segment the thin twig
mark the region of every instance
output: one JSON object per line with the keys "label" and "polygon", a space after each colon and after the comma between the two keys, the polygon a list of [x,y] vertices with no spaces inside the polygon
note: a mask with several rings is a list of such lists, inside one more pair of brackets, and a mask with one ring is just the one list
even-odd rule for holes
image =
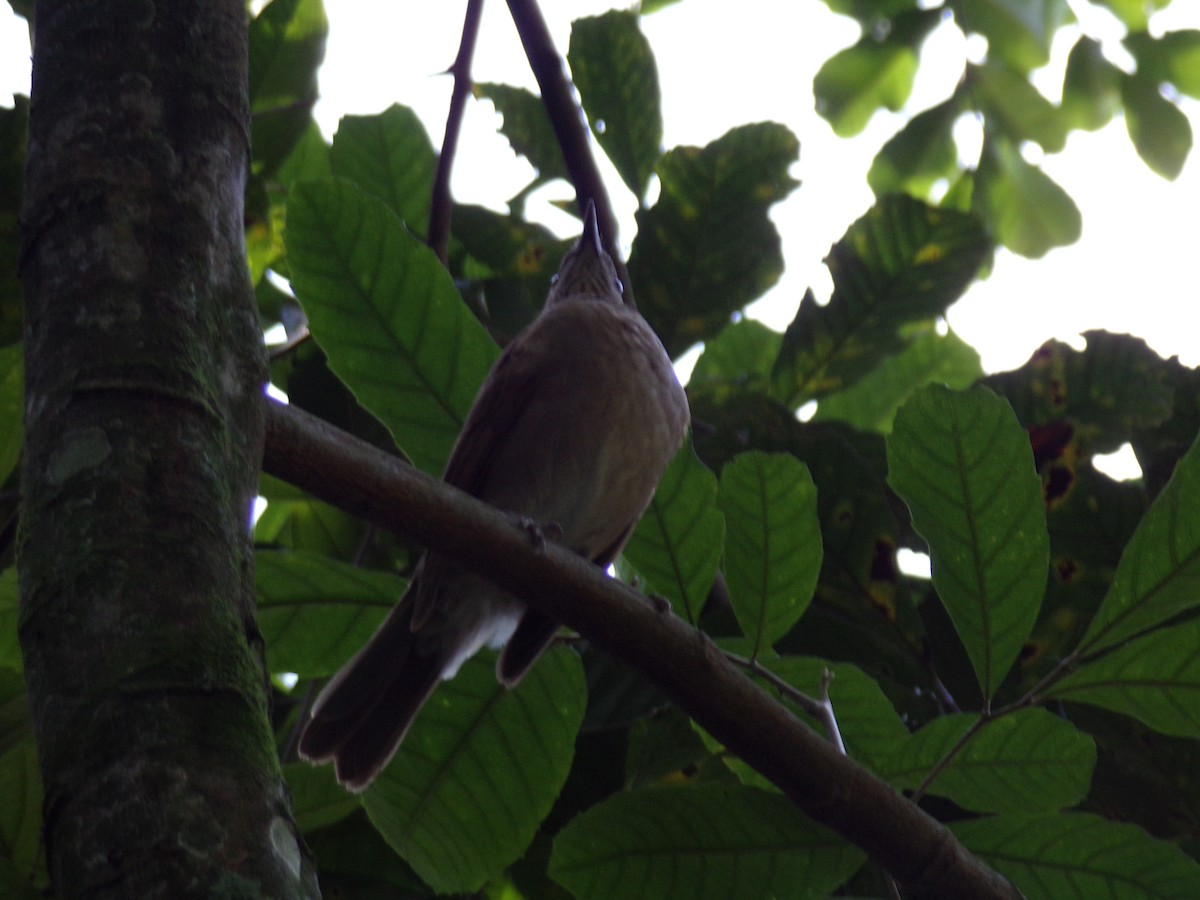
{"label": "thin twig", "polygon": [[508,0],[508,5],[531,68],[539,84],[542,99],[561,149],[581,211],[589,198],[595,203],[599,223],[609,252],[615,263],[624,287],[624,301],[628,306],[635,307],[629,276],[617,243],[617,224],[607,192],[591,152],[587,126],[583,113],[574,97],[571,84],[566,76],[563,60],[554,47],[547,25],[535,0]]}
{"label": "thin twig", "polygon": [[839,752],[845,755],[845,748],[828,693],[828,687],[833,679],[833,673],[827,669],[823,672],[820,688],[821,699],[813,698],[799,690],[770,670],[761,665],[756,658],[745,658],[728,651],[721,651],[726,659],[765,681],[811,716],[821,721],[825,728],[827,738],[836,746]]}
{"label": "thin twig", "polygon": [[438,160],[432,194],[427,242],[444,266],[448,264],[448,254],[451,225],[452,202],[450,194],[450,177],[467,100],[472,88],[470,72],[484,0],[468,0],[459,49],[450,71],[455,80],[449,106],[443,144]]}

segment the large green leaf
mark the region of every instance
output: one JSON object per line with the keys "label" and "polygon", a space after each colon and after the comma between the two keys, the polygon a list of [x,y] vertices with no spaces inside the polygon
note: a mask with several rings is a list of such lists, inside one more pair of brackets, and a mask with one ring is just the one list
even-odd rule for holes
{"label": "large green leaf", "polygon": [[1096,661],[1085,665],[1054,684],[1047,692],[1048,697],[1091,704],[1133,716],[1158,732],[1192,738],[1200,738],[1200,619],[1161,629],[1134,640]]}
{"label": "large green leaf", "polygon": [[877,109],[899,110],[909,97],[918,66],[919,50],[926,36],[940,22],[941,10],[911,10],[898,13],[884,29],[870,29],[857,43],[827,59],[812,81],[817,112],[829,121],[835,133],[844,138],[860,133]]}
{"label": "large green leaf", "polygon": [[1088,900],[1099,897],[1156,900],[1191,900],[1200,895],[1200,865],[1172,844],[1154,839],[1134,825],[1108,821],[1089,814],[1075,813],[1050,815],[1007,815],[954,823],[951,828],[966,847],[1014,882],[1028,900]]}
{"label": "large green leaf", "polygon": [[411,235],[384,204],[343,179],[301,183],[293,189],[288,208],[287,245],[293,283],[315,337],[328,356],[330,368],[389,429],[399,445],[416,465],[432,473],[440,473],[478,388],[499,352],[479,323],[464,306],[450,278],[431,251]]}
{"label": "large green leaf", "polygon": [[1193,145],[1193,136],[1189,119],[1175,104],[1161,95],[1158,83],[1146,77],[1135,75],[1121,79],[1121,93],[1124,104],[1126,124],[1131,139],[1139,155],[1152,170],[1163,177],[1172,180],[1180,174]]}
{"label": "large green leaf", "polygon": [[0,754],[0,796],[6,801],[0,805],[0,857],[11,863],[26,884],[44,887],[48,880],[46,875],[45,848],[42,843],[42,815],[43,791],[36,747],[30,734]]}
{"label": "large green leaf", "polygon": [[[1040,709],[1027,709],[992,720],[971,738],[928,786],[928,793],[949,798],[965,809],[980,812],[1012,812],[1053,811],[1077,805],[1087,795],[1096,761],[1096,749],[1093,740],[1062,719]],[[899,753],[884,763],[886,777],[899,787],[910,791],[922,783],[979,717],[966,713],[937,718],[912,735]]]}
{"label": "large green leaf", "polygon": [[888,444],[889,482],[911,509],[914,527],[929,543],[933,583],[964,644],[985,698],[991,699],[1014,662],[1037,617],[1046,585],[1049,545],[1040,479],[1035,471],[1029,441],[1007,402],[980,386],[959,394],[938,385],[919,390],[899,411]]}
{"label": "large green leaf", "polygon": [[1095,130],[1107,124],[1121,108],[1120,87],[1124,74],[1105,57],[1100,44],[1084,35],[1076,43],[1069,55],[1064,80],[1061,106],[1064,122],[1068,127]]}
{"label": "large green leaf", "polygon": [[697,459],[689,441],[685,443],[665,471],[651,503],[638,524],[623,554],[645,581],[648,590],[669,599],[676,612],[692,623],[697,622],[714,579],[725,537],[725,522],[717,503],[717,482],[715,476]]}
{"label": "large green leaf", "polygon": [[976,207],[984,213],[998,241],[1017,254],[1038,259],[1055,247],[1068,245],[1078,240],[1082,229],[1081,214],[1071,197],[1040,169],[1025,161],[1017,147],[1002,136],[985,136],[980,164],[977,174]]}
{"label": "large green leaf", "polygon": [[23,438],[22,418],[24,386],[23,345],[19,343],[0,348],[0,486],[4,483],[15,468],[20,455]]}
{"label": "large green leaf", "polygon": [[644,198],[654,165],[660,154],[663,130],[657,69],[650,45],[640,30],[638,13],[632,11],[614,10],[599,16],[579,19],[573,23],[568,56],[573,80],[597,141],[607,154],[625,183],[638,198]]}
{"label": "large green leaf", "polygon": [[1057,28],[1072,17],[1067,0],[965,0],[954,8],[964,32],[977,32],[987,38],[989,55],[1002,60],[1022,73],[1038,68],[1049,62],[1051,47]]}
{"label": "large green leaf", "polygon": [[1087,656],[1116,645],[1200,604],[1200,442],[1196,442],[1179,462],[1171,479],[1147,512],[1121,558],[1110,589],[1082,641],[1078,653]]}
{"label": "large green leaf", "polygon": [[366,192],[382,200],[403,220],[409,231],[420,237],[426,235],[437,155],[420,120],[410,108],[395,104],[382,113],[372,116],[346,116],[340,122],[329,153],[329,159],[333,174],[351,180]]}
{"label": "large green leaf", "polygon": [[255,585],[258,598],[258,621],[267,649],[270,672],[293,672],[306,677],[331,675],[366,642],[404,591],[405,582],[390,573],[367,570],[312,553],[260,551],[255,556]]}
{"label": "large green leaf", "polygon": [[501,129],[515,152],[526,157],[539,174],[538,183],[558,178],[568,179],[568,174],[559,144],[541,98],[524,89],[496,83],[478,83],[473,86],[474,96],[490,100],[503,118]]}
{"label": "large green leaf", "polygon": [[828,305],[819,305],[811,294],[805,296],[785,336],[773,376],[773,394],[790,406],[846,388],[904,347],[907,341],[903,326],[939,315],[967,288],[991,248],[980,221],[969,214],[932,207],[905,195],[886,195],[850,228],[825,259],[835,286]]}
{"label": "large green leaf", "polygon": [[961,97],[957,93],[948,100],[923,111],[914,117],[882,147],[873,160],[866,180],[877,196],[891,192],[902,192],[925,198],[936,183],[943,180],[950,181],[958,174],[958,149],[953,138],[953,127],[963,108]]}
{"label": "large green leaf", "polygon": [[523,854],[561,789],[572,763],[576,734],[583,716],[587,695],[578,655],[560,646],[549,651],[514,691],[503,688],[494,677],[495,654],[485,653],[466,664],[453,680],[443,683],[418,716],[393,761],[362,798],[369,816],[391,846],[439,893],[474,892]]}
{"label": "large green leaf", "polygon": [[19,604],[19,595],[16,566],[12,566],[0,571],[0,669],[8,669],[18,673],[24,668],[18,638]]}
{"label": "large green leaf", "polygon": [[293,763],[284,766],[284,774],[291,796],[291,809],[296,822],[302,832],[307,833],[343,819],[361,809],[360,796],[349,792],[337,782],[332,766],[316,766],[306,763]]}
{"label": "large green leaf", "polygon": [[736,457],[722,468],[720,480],[720,505],[727,521],[724,572],[734,613],[743,632],[752,642],[754,655],[764,651],[790,630],[809,605],[821,567],[823,552],[817,510],[817,491],[807,467],[792,456],[751,451]]}
{"label": "large green leaf", "polygon": [[308,126],[312,108],[318,98],[317,73],[324,56],[328,25],[322,0],[273,0],[250,22],[248,87],[251,115],[251,141],[255,171],[269,175],[288,155]]}
{"label": "large green leaf", "polygon": [[1002,133],[1008,140],[1018,145],[1024,141],[1037,142],[1048,152],[1060,152],[1065,145],[1066,129],[1060,109],[1050,102],[1022,75],[1007,66],[990,62],[979,66],[971,66],[968,70],[973,97],[986,118],[989,131]]}
{"label": "large green leaf", "polygon": [[778,279],[784,267],[778,233],[767,215],[771,205],[787,196],[797,183],[787,172],[800,150],[795,136],[785,127],[771,122],[737,127],[704,148],[676,147],[660,159],[657,170],[662,190],[654,207],[638,211],[638,230],[629,264],[633,287],[642,312],[661,338],[672,356],[720,332],[732,314],[759,296]]}
{"label": "large green leaf", "polygon": [[849,388],[821,399],[813,421],[840,420],[862,430],[889,432],[896,412],[914,390],[931,383],[940,383],[956,389],[966,389],[983,374],[979,353],[951,331],[941,335],[932,324],[924,323],[912,329],[914,335],[909,346],[895,356],[884,360],[876,369]]}
{"label": "large green leaf", "polygon": [[842,884],[863,862],[862,853],[803,816],[790,801],[778,794],[739,785],[699,784],[686,787],[646,789],[617,794],[575,818],[556,836],[549,874],[581,900],[645,897],[660,900],[725,900],[729,898],[811,896],[825,894]]}
{"label": "large green leaf", "polygon": [[[1169,82],[1180,92],[1194,98],[1200,98],[1200,30],[1190,29],[1171,32],[1155,37],[1143,30],[1133,31],[1124,42],[1136,59],[1138,75],[1152,83]],[[1155,0],[1164,5],[1170,0]]]}
{"label": "large green leaf", "polygon": [[689,391],[702,390],[713,391],[728,387],[743,390],[765,390],[768,386],[773,365],[781,347],[782,335],[754,319],[743,318],[725,327],[715,338],[705,342],[704,349],[697,361],[689,381]]}

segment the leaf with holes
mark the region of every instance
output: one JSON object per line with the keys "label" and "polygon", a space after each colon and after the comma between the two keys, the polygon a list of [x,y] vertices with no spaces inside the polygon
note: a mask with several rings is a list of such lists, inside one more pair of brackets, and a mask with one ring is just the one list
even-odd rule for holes
{"label": "leaf with holes", "polygon": [[972,281],[992,247],[979,219],[973,215],[932,207],[905,195],[887,195],[851,226],[825,259],[835,286],[828,305],[819,305],[811,293],[805,296],[792,323],[788,327],[773,375],[773,395],[791,407],[848,387],[900,351],[911,341],[905,326],[941,315]]}
{"label": "leaf with holes", "polygon": [[313,335],[327,355],[329,366],[364,405],[388,427],[398,444],[417,466],[435,475],[441,471],[477,391],[499,351],[462,302],[451,279],[431,251],[410,234],[392,211],[381,201],[342,179],[299,183],[293,190],[288,204],[287,247],[293,286],[307,315]]}
{"label": "leaf with holes", "polygon": [[389,844],[439,893],[475,892],[524,853],[565,782],[573,757],[576,734],[582,720],[587,694],[579,658],[571,649],[553,647],[513,691],[505,689],[494,677],[495,654],[485,653],[466,664],[453,680],[442,683],[418,716],[394,759],[362,798],[369,816]]}
{"label": "leaf with holes", "polygon": [[817,492],[807,467],[791,455],[756,452],[741,454],[723,467],[720,479],[720,504],[726,519],[724,570],[733,610],[744,634],[752,641],[755,655],[764,650],[789,631],[810,604],[820,570],[823,553],[817,510]]}
{"label": "leaf with holes", "polygon": [[1046,585],[1049,557],[1049,543],[1040,480],[1035,470],[1029,440],[1007,402],[980,386],[958,394],[942,386],[929,386],[917,392],[899,411],[888,444],[889,483],[911,509],[914,527],[929,544],[933,583],[967,651],[985,698],[991,699],[1014,662],[1037,617]]}
{"label": "leaf with holes", "polygon": [[637,212],[638,230],[628,265],[640,309],[674,357],[698,341],[716,336],[728,323],[732,313],[758,297],[777,281],[783,270],[779,236],[768,215],[771,205],[786,197],[797,184],[787,170],[798,157],[799,143],[790,130],[777,123],[759,123],[735,128],[703,148],[678,146],[660,158],[657,168],[661,189],[655,206]]}

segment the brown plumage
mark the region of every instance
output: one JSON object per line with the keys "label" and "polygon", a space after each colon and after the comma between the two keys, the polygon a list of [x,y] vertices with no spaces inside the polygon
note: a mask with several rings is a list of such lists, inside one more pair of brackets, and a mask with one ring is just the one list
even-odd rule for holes
{"label": "brown plumage", "polygon": [[[624,305],[612,260],[602,248],[594,210],[589,203],[583,235],[565,257],[540,316],[506,348],[482,386],[446,466],[444,480],[503,510],[531,519],[564,546],[605,567],[617,557],[652,496],[664,468],[683,441],[689,418],[686,398],[660,341],[635,309]],[[509,688],[519,682],[552,640],[559,624],[441,554],[429,551],[418,565],[407,591],[370,641],[328,684],[315,703],[300,742],[300,755],[314,762],[334,760],[338,779],[352,790],[364,790],[390,760],[416,714],[442,678],[450,678],[481,646],[503,646],[496,675]]]}

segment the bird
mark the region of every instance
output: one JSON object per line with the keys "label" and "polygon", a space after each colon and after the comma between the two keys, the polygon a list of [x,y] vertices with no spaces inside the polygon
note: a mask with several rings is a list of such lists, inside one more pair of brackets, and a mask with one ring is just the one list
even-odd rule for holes
{"label": "bird", "polygon": [[[541,312],[504,350],[483,382],[447,461],[442,480],[537,528],[537,533],[606,568],[618,557],[650,501],[667,465],[684,442],[690,419],[687,398],[662,343],[634,306],[625,304],[614,262],[604,248],[593,202],[587,203],[581,237],[565,254]],[[354,793],[366,789],[393,758],[411,724],[440,681],[454,677],[463,663],[486,645],[501,650],[495,672],[500,683],[510,688],[518,684],[554,639],[560,624],[438,551],[428,550],[414,569],[407,589],[373,636],[326,685],[311,708],[298,744],[299,756],[315,764],[333,761],[337,780]]]}

